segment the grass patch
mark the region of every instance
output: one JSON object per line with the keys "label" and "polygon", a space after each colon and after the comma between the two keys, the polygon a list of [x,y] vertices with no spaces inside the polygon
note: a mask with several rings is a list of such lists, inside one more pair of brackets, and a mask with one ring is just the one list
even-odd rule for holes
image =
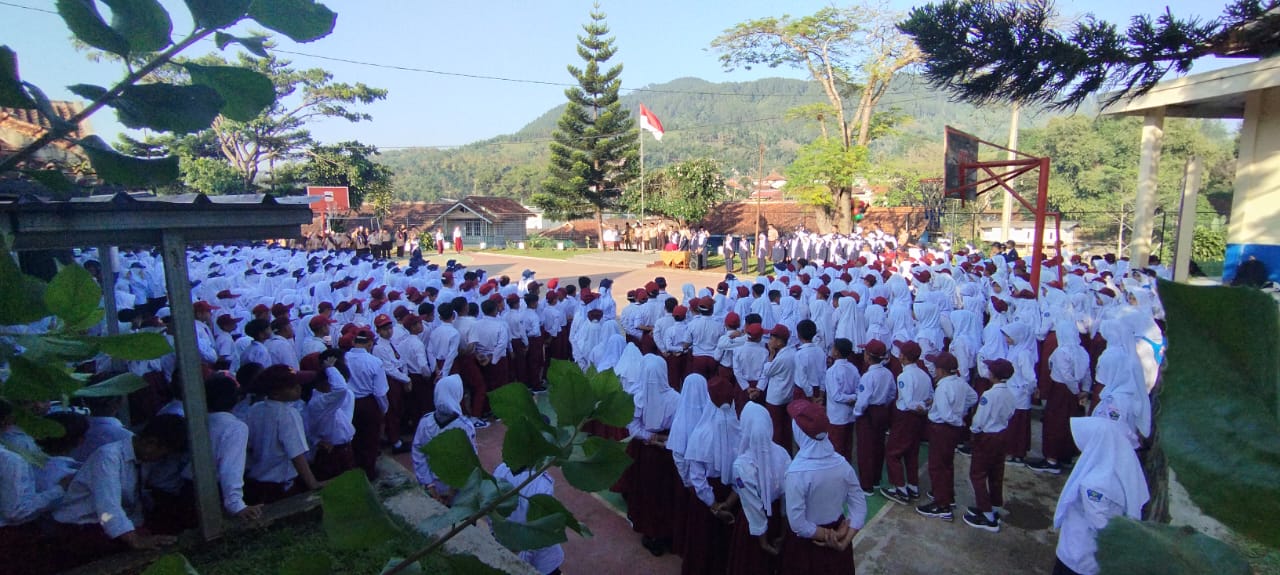
{"label": "grass patch", "polygon": [[425,539],[415,534],[410,528],[403,526],[403,532],[397,537],[357,551],[342,551],[334,550],[319,522],[309,522],[273,527],[265,530],[237,532],[199,550],[187,554],[191,563],[201,575],[277,575],[288,561],[295,557],[326,557],[331,561],[331,573],[378,573],[391,557],[403,557],[425,544]]}
{"label": "grass patch", "polygon": [[1216,261],[1197,261],[1196,263],[1205,276],[1209,278],[1221,278],[1225,267],[1225,261],[1220,260]]}

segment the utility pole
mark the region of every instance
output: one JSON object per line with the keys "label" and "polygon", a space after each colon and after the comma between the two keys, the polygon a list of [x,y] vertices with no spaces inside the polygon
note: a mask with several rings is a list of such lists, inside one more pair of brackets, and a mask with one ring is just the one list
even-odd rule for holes
{"label": "utility pole", "polygon": [[[756,196],[757,211],[755,221],[755,239],[759,242],[761,211],[761,197],[759,191],[760,184],[763,180],[763,162],[765,149],[762,135],[759,142],[758,176],[756,181],[753,185],[753,192]],[[757,246],[757,251],[760,249]]]}
{"label": "utility pole", "polygon": [[[1002,197],[1001,224],[1001,232],[1000,237],[1002,242],[1007,242],[1010,236],[1014,198],[1006,190]],[[1020,110],[1019,103],[1014,103],[1011,113],[1010,128],[1007,147],[1011,150],[1007,153],[1007,159],[1011,161],[1017,159],[1017,155],[1012,150],[1017,150]],[[1008,183],[1012,186],[1012,179]],[[1013,167],[1007,170],[1012,171]]]}

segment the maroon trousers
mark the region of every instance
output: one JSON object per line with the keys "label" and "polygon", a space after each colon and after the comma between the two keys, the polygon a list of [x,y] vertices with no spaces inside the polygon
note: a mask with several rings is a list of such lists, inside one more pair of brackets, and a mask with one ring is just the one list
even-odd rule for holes
{"label": "maroon trousers", "polygon": [[1025,458],[1029,450],[1031,441],[1031,423],[1030,410],[1016,409],[1004,433],[1007,453],[1011,457]]}
{"label": "maroon trousers", "polygon": [[976,507],[983,512],[991,512],[993,506],[1003,506],[1003,482],[1005,467],[1005,440],[1003,432],[998,433],[979,433],[973,435],[973,440],[970,473],[970,479],[975,495]]}
{"label": "maroon trousers", "polygon": [[719,371],[719,363],[711,356],[706,356],[692,355],[688,357],[687,363],[686,374],[697,373],[703,376],[709,380],[717,375]]}
{"label": "maroon trousers", "polygon": [[[97,523],[87,524],[70,524],[55,522],[51,539],[57,542],[56,553],[46,553],[47,560],[56,565],[50,572],[59,572],[94,561],[103,557],[128,550],[128,546],[118,539],[109,538],[101,526]],[[14,573],[29,573],[24,566],[14,565],[20,569]],[[138,532],[143,533],[146,528],[141,528]]]}
{"label": "maroon trousers", "polygon": [[879,485],[884,465],[886,434],[890,428],[891,406],[886,404],[883,405],[868,405],[864,414],[855,421],[856,435],[856,456],[859,479],[864,490],[871,489]]}
{"label": "maroon trousers", "polygon": [[384,416],[384,427],[383,432],[387,441],[393,444],[401,439],[401,429],[405,406],[405,382],[388,376],[388,391],[387,395],[388,403],[388,409]]}
{"label": "maroon trousers", "polygon": [[354,451],[351,443],[332,446],[328,449],[318,449],[311,465],[312,472],[318,481],[326,481],[356,467]]}
{"label": "maroon trousers", "polygon": [[468,411],[467,415],[474,417],[479,417],[483,415],[487,400],[487,386],[480,366],[477,362],[474,354],[468,353],[457,357],[453,365],[453,372],[461,377],[465,389],[470,393],[470,402],[464,402],[464,408]]}
{"label": "maroon trousers", "polygon": [[679,392],[682,388],[684,379],[687,374],[687,367],[688,353],[682,353],[663,356],[668,368],[668,380],[670,387]]}
{"label": "maroon trousers", "polygon": [[964,428],[960,426],[931,422],[928,425],[929,450],[928,459],[928,471],[931,482],[934,502],[940,505],[953,505],[955,501],[954,474],[954,451],[961,439]]}
{"label": "maroon trousers", "polygon": [[841,456],[847,461],[851,461],[851,451],[853,424],[828,424],[828,438],[831,442],[835,452]]}
{"label": "maroon trousers", "polygon": [[901,487],[905,484],[919,485],[919,449],[927,417],[923,414],[894,409],[888,439],[886,445],[886,462],[889,482],[892,486]]}
{"label": "maroon trousers", "polygon": [[352,446],[356,465],[365,471],[370,481],[376,477],[376,461],[380,452],[380,437],[383,419],[383,414],[377,400],[372,396],[366,396],[355,400],[354,404],[353,425],[355,432]]}
{"label": "maroon trousers", "polygon": [[296,480],[289,484],[284,483],[266,482],[257,481],[246,477],[244,485],[244,500],[247,505],[269,504],[302,492],[304,488],[300,479]]}
{"label": "maroon trousers", "polygon": [[1042,400],[1047,398],[1054,382],[1051,380],[1048,357],[1055,351],[1058,346],[1057,333],[1051,330],[1043,341],[1038,342],[1037,374],[1037,389]]}
{"label": "maroon trousers", "polygon": [[512,350],[507,359],[509,360],[509,373],[506,374],[507,381],[502,383],[513,382],[519,382],[526,385],[530,385],[531,380],[527,371],[528,353],[529,346],[517,338],[511,341]]}
{"label": "maroon trousers", "polygon": [[407,421],[411,422],[410,428],[416,430],[416,424],[423,415],[434,410],[434,382],[430,375],[415,374],[411,373],[410,378],[412,386],[412,391],[406,394],[404,400],[404,410]]}
{"label": "maroon trousers", "polygon": [[[732,533],[732,527],[718,519],[707,506],[697,497],[692,488],[689,488],[689,501],[684,519],[685,523],[685,538],[683,559],[681,573],[685,575],[716,574],[724,573],[727,565]],[[724,501],[732,490],[722,483],[719,478],[708,478],[716,501]]]}
{"label": "maroon trousers", "polygon": [[651,331],[645,331],[641,338],[639,347],[641,352],[646,355],[651,353],[655,354],[659,353],[657,346]]}
{"label": "maroon trousers", "polygon": [[[751,535],[747,518],[739,505],[731,539],[727,570],[727,575],[773,575],[777,570],[777,557],[766,552],[760,545],[758,536]],[[781,503],[780,498],[773,502],[772,512],[768,518],[768,524],[765,533],[770,542],[775,541],[782,532],[783,526]]]}
{"label": "maroon trousers", "polygon": [[[491,363],[487,365],[480,366],[484,383],[490,391],[503,386],[511,382],[510,369],[512,365],[511,358],[504,356],[495,363]],[[486,413],[488,407],[486,402]]]}
{"label": "maroon trousers", "polygon": [[[779,575],[855,575],[855,566],[852,552],[847,549],[843,551],[814,544],[812,539],[799,537],[791,529],[787,529],[780,555]],[[841,519],[821,526],[827,528],[837,528]]]}
{"label": "maroon trousers", "polygon": [[0,565],[0,575],[43,575],[55,572],[60,551],[54,552],[55,541],[46,538],[37,522],[33,521],[21,525],[0,527],[0,555],[4,560]]}
{"label": "maroon trousers", "polygon": [[545,364],[546,341],[543,336],[529,337],[529,343],[526,351],[525,362],[525,379],[521,380],[526,385],[530,387],[537,387],[541,385],[545,378]]}
{"label": "maroon trousers", "polygon": [[1077,398],[1065,384],[1054,381],[1046,398],[1042,424],[1042,453],[1046,458],[1061,462],[1071,459],[1075,453],[1075,447],[1070,432],[1070,418],[1079,415],[1080,407]]}
{"label": "maroon trousers", "polygon": [[787,411],[787,405],[774,405],[766,402],[765,406],[770,416],[773,426],[773,441],[791,453],[792,448],[793,436],[790,417]]}

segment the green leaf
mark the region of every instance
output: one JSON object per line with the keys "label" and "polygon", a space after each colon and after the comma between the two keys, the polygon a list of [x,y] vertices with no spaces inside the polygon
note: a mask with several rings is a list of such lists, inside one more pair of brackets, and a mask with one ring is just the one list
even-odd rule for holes
{"label": "green leaf", "polygon": [[97,348],[92,344],[81,339],[64,337],[52,334],[26,334],[15,338],[16,342],[22,346],[24,356],[38,363],[43,362],[74,362],[87,360],[93,357],[97,352]]}
{"label": "green leaf", "polygon": [[456,428],[447,430],[437,436],[422,449],[428,457],[432,472],[448,485],[459,488],[466,484],[473,471],[481,467],[474,447],[464,431]]}
{"label": "green leaf", "polygon": [[545,494],[538,494],[528,499],[527,519],[537,519],[548,515],[557,514],[564,515],[566,526],[585,538],[591,536],[591,532],[585,524],[580,523],[572,513],[557,499],[553,496]]}
{"label": "green leaf", "polygon": [[[554,457],[560,454],[561,449],[548,441],[537,424],[524,417],[513,419],[504,420],[507,430],[503,440],[502,459],[511,469],[518,469],[535,466],[546,457]],[[525,387],[522,385],[518,386],[508,385],[507,387]]]}
{"label": "green leaf", "polygon": [[451,554],[436,552],[423,559],[421,563],[423,572],[435,575],[504,575],[503,571],[490,566],[473,555],[465,554]]}
{"label": "green leaf", "polygon": [[280,575],[328,575],[333,572],[332,559],[326,554],[303,554],[299,553],[291,556],[284,561],[279,570]]}
{"label": "green leaf", "polygon": [[79,265],[67,265],[62,267],[50,282],[44,293],[44,300],[48,309],[63,322],[70,325],[78,325],[101,309],[102,290],[93,277],[85,268]]}
{"label": "green leaf", "polygon": [[206,86],[215,90],[224,102],[221,111],[222,115],[233,120],[246,122],[254,119],[274,102],[276,98],[275,88],[270,78],[263,74],[247,68],[228,66],[205,66],[189,63],[182,65],[188,72],[194,84]]}
{"label": "green leaf", "polygon": [[60,133],[69,133],[76,128],[74,125],[59,115],[53,108],[52,102],[42,90],[37,86],[29,82],[23,82],[23,85],[36,103],[36,108],[40,113],[42,118],[49,123],[52,128]]}
{"label": "green leaf", "polygon": [[336,21],[337,14],[325,6],[312,0],[255,0],[248,9],[249,16],[268,29],[281,33],[297,42],[310,42],[329,35],[332,31]]}
{"label": "green leaf", "polygon": [[106,95],[109,91],[105,88],[100,86],[88,84],[77,84],[68,86],[68,90],[77,95],[88,100],[96,100]]}
{"label": "green leaf", "polygon": [[112,149],[99,136],[91,136],[78,141],[82,149],[89,158],[91,164],[98,177],[105,182],[132,187],[157,187],[177,180],[180,175],[178,156],[172,155],[160,158],[147,159],[127,156]]}
{"label": "green leaf", "polygon": [[78,188],[61,170],[53,169],[48,170],[23,170],[22,172],[33,180],[39,183],[52,192],[54,196],[61,198],[66,198],[74,195]]}
{"label": "green leaf", "polygon": [[[398,572],[408,575],[420,575],[424,572],[420,561],[411,565]],[[380,573],[386,573],[401,563],[405,558],[393,557],[383,567]],[[430,573],[443,573],[446,571],[434,570]]]}
{"label": "green leaf", "polygon": [[23,274],[10,253],[7,240],[0,235],[0,325],[20,325],[34,322],[50,315],[44,304],[43,293],[45,285],[37,279]]}
{"label": "green leaf", "polygon": [[[28,409],[19,407],[13,410],[14,422],[19,428],[36,439],[53,438],[62,437],[66,432],[65,428],[57,422],[32,412]],[[36,453],[16,452],[30,463],[41,468],[49,459],[42,452]],[[6,398],[11,396],[3,394]]]}
{"label": "green leaf", "polygon": [[31,109],[36,107],[36,103],[25,91],[19,76],[16,53],[6,45],[0,47],[0,107],[5,107],[25,109]]}
{"label": "green leaf", "polygon": [[431,517],[418,524],[417,530],[422,533],[433,535],[443,530],[447,530],[466,518],[474,511],[456,505],[447,509],[448,511]]}
{"label": "green leaf", "polygon": [[167,12],[157,0],[102,0],[110,7],[112,14],[111,28],[127,40],[133,53],[145,53],[159,51],[171,44],[172,23]]}
{"label": "green leaf", "polygon": [[142,377],[132,373],[122,373],[95,384],[76,390],[73,395],[77,397],[104,397],[125,396],[147,387],[147,383]]}
{"label": "green leaf", "polygon": [[1199,509],[1235,530],[1273,548],[1280,547],[1280,531],[1271,519],[1280,513],[1280,449],[1280,389],[1280,314],[1269,295],[1256,289],[1228,287],[1200,287],[1161,281],[1158,290],[1167,315],[1167,352],[1156,417],[1160,444],[1178,479]]}
{"label": "green leaf", "polygon": [[504,422],[521,418],[527,418],[532,420],[541,421],[541,416],[534,401],[532,394],[526,386],[520,385],[505,385],[489,393],[488,398],[494,414]]}
{"label": "green leaf", "polygon": [[[502,480],[497,480],[481,468],[476,468],[468,477],[466,481],[453,497],[452,508],[465,511],[465,516],[469,516],[492,504],[505,494],[514,490],[514,486]],[[518,504],[518,496],[505,498],[495,509],[504,517],[510,514]]]}
{"label": "green leaf", "polygon": [[582,444],[582,454],[577,454],[562,465],[562,471],[567,481],[577,489],[588,492],[595,492],[607,489],[614,485],[632,461],[621,443],[607,440],[593,435]]}
{"label": "green leaf", "polygon": [[593,389],[599,401],[592,416],[592,418],[608,425],[623,427],[632,421],[635,411],[634,401],[631,395],[624,391],[616,374],[611,369],[596,374],[590,379]]}
{"label": "green leaf", "polygon": [[85,341],[95,346],[97,350],[116,359],[131,361],[146,360],[158,358],[174,351],[167,338],[157,333],[139,332],[112,336],[90,337],[84,338]]}
{"label": "green leaf", "polygon": [[178,85],[155,83],[129,86],[116,98],[109,101],[108,105],[115,109],[122,124],[130,128],[158,130],[182,134],[199,132],[208,128],[221,110],[225,102],[216,89],[203,85]]}
{"label": "green leaf", "polygon": [[252,0],[184,0],[197,26],[208,29],[219,29],[229,26],[245,16]]}
{"label": "green leaf", "polygon": [[146,570],[142,572],[142,575],[199,575],[195,568],[191,565],[186,557],[179,553],[173,553],[162,556],[149,566]]}
{"label": "green leaf", "polygon": [[58,12],[77,39],[92,47],[123,56],[130,54],[130,42],[105,22],[98,11],[95,0],[56,0],[56,7]]}
{"label": "green leaf", "polygon": [[2,389],[5,397],[10,399],[40,401],[55,400],[74,393],[82,387],[80,380],[76,379],[63,364],[37,363],[23,356],[18,356],[11,359],[9,364],[10,370],[9,378],[5,381]]}
{"label": "green leaf", "polygon": [[1150,522],[1141,522],[1121,516],[1111,519],[1097,537],[1098,548],[1096,557],[1102,572],[1130,575],[1186,575],[1211,573],[1217,575],[1247,575],[1252,572],[1249,563],[1228,544],[1198,532],[1189,527],[1178,527]]}
{"label": "green leaf", "polygon": [[564,360],[553,360],[548,372],[549,400],[556,412],[558,425],[578,426],[591,415],[595,407],[596,399],[594,391],[582,371],[575,363]]}
{"label": "green leaf", "polygon": [[227,46],[233,43],[237,43],[254,55],[265,58],[269,55],[264,43],[269,39],[265,36],[260,36],[238,37],[218,31],[215,35],[215,42],[220,50],[225,50]]}
{"label": "green leaf", "polygon": [[565,542],[567,538],[565,531],[566,523],[564,517],[558,514],[552,514],[522,523],[515,522],[507,519],[491,519],[491,525],[495,539],[506,548],[514,552],[537,549]]}
{"label": "green leaf", "polygon": [[322,524],[332,547],[338,550],[358,550],[380,544],[399,535],[400,530],[390,519],[362,470],[356,469],[347,472],[329,481],[320,491],[323,510]]}

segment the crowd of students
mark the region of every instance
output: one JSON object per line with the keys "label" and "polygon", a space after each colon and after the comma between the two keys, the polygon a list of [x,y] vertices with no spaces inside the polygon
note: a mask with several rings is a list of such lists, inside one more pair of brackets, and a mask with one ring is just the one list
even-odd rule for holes
{"label": "crowd of students", "polygon": [[[415,476],[431,495],[448,504],[452,495],[419,448],[446,429],[461,428],[471,437],[492,422],[486,392],[516,382],[542,392],[550,359],[616,372],[637,406],[634,421],[624,429],[594,424],[591,432],[628,443],[634,463],[614,488],[628,503],[629,519],[650,553],[679,553],[686,573],[854,572],[850,542],[866,521],[865,497],[877,494],[934,518],[999,532],[1005,465],[1022,464],[1045,473],[1073,470],[1054,519],[1060,534],[1057,573],[1094,573],[1093,536],[1109,515],[1138,515],[1147,493],[1134,451],[1150,430],[1150,394],[1164,347],[1153,272],[1110,257],[1045,261],[1040,290],[1031,288],[1028,260],[959,252],[870,253],[838,263],[797,258],[747,282],[729,274],[713,288],[686,284],[677,296],[660,277],[628,292],[620,310],[610,280],[540,281],[530,269],[515,279],[416,258],[405,265],[347,251],[304,251],[268,246],[211,246],[190,252],[198,347],[205,369],[210,431],[224,508],[231,515],[254,519],[263,505],[311,488],[353,467],[374,478],[379,453],[411,451]],[[80,408],[58,406],[47,415],[68,430],[63,437],[35,442],[15,423],[10,405],[0,405],[0,473],[7,479],[0,500],[0,531],[4,552],[30,558],[36,573],[90,561],[114,549],[154,547],[195,522],[179,383],[173,355],[123,366],[148,380],[149,387],[126,398],[92,398]],[[125,273],[106,293],[115,298],[122,329],[164,331],[171,327],[158,255],[140,250],[112,255]],[[975,507],[955,511],[954,454],[969,454]],[[557,546],[521,554],[542,573],[557,572],[564,552]],[[1031,405],[1044,402],[1042,458],[1030,462]],[[927,440],[931,492],[922,498],[919,448]],[[553,480],[547,475],[528,484],[526,496],[552,492]],[[120,367],[101,357],[90,368],[101,379]],[[99,253],[82,254],[87,269],[100,270]],[[115,417],[127,402],[133,429]],[[494,472],[522,479],[527,470],[499,469]]]}

